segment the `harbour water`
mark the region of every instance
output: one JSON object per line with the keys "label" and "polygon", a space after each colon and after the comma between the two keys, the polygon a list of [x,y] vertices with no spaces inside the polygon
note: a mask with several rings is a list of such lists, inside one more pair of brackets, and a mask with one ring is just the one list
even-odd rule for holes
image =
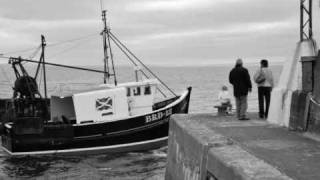
{"label": "harbour water", "polygon": [[[86,156],[52,156],[11,158],[0,155],[0,179],[98,179],[112,179],[116,180],[121,179],[128,179],[132,180],[136,179],[157,180],[163,179],[166,162],[166,147],[160,149],[143,152],[136,152],[116,154],[105,154]],[[222,85],[227,85],[232,95],[232,87],[228,82],[228,74],[233,65],[220,65],[218,66],[194,67],[151,67],[152,70],[177,93],[182,92],[188,85],[193,87],[190,103],[190,113],[216,113],[213,107],[217,102],[218,93]],[[98,74],[87,72],[56,68],[48,68],[48,86],[49,94],[55,93],[61,91],[70,91],[74,89],[83,89],[102,82],[102,76]],[[0,97],[10,97],[14,77],[12,69],[9,65],[0,65]],[[125,82],[125,80],[133,80],[134,75],[132,67],[120,67],[117,71],[119,82]],[[253,82],[253,91],[249,94],[248,99],[249,111],[257,111],[257,88]],[[276,82],[277,82],[282,68],[280,64],[275,66],[271,66]],[[252,77],[258,67],[258,63],[255,65],[246,65]],[[43,80],[39,81],[43,84]]]}

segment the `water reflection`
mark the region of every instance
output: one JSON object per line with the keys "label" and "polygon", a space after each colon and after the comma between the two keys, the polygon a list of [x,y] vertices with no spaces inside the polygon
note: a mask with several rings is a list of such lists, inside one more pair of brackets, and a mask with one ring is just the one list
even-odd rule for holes
{"label": "water reflection", "polygon": [[4,157],[0,157],[1,169],[0,178],[7,179],[27,179],[31,178],[38,179],[110,179],[114,180],[121,179],[139,179],[154,180],[163,179],[166,162],[166,148],[142,152],[121,153],[80,156],[44,156]]}
{"label": "water reflection", "polygon": [[70,157],[48,156],[43,156],[37,157],[25,156],[23,157],[11,157],[5,158],[2,164],[3,164],[3,170],[6,175],[10,177],[36,177],[44,175],[46,171],[50,170],[51,171],[59,173],[67,172],[67,171],[72,167],[67,165],[75,164],[79,163],[82,159],[79,157]]}

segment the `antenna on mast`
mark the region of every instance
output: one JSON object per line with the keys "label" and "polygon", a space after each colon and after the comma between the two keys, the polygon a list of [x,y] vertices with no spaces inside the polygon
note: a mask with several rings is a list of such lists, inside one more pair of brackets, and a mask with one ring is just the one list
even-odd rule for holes
{"label": "antenna on mast", "polygon": [[104,7],[103,0],[100,0],[100,11],[102,12],[104,8],[102,7]]}
{"label": "antenna on mast", "polygon": [[[110,77],[110,76],[114,76],[114,84],[117,85],[117,81],[115,71],[113,57],[113,55],[110,42],[110,30],[107,25],[106,14],[106,10],[102,10],[102,19],[104,26],[104,28],[101,34],[102,34],[103,38],[104,59],[104,84],[106,84],[108,78],[109,81]],[[109,54],[110,56],[111,64],[113,73],[110,73],[109,62]]]}

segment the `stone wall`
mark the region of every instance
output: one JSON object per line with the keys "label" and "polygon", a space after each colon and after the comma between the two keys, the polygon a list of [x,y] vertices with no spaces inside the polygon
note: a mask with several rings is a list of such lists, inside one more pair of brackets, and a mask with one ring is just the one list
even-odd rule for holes
{"label": "stone wall", "polygon": [[320,104],[317,102],[320,102],[320,55],[319,50],[318,55],[314,56],[306,56],[301,58],[302,66],[302,91],[295,91],[292,96],[291,108],[290,117],[290,129],[295,130],[301,130],[305,131],[306,130],[311,132],[320,133]]}
{"label": "stone wall", "polygon": [[311,101],[310,106],[310,112],[309,117],[308,130],[314,132],[320,133],[320,106],[315,103],[316,102],[320,102],[320,55],[318,52],[318,55],[313,64],[313,88],[312,92],[313,98],[315,101]]}

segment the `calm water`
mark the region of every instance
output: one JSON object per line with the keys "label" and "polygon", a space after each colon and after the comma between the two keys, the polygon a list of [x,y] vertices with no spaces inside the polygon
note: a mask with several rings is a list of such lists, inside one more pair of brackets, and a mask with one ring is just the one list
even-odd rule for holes
{"label": "calm water", "polygon": [[[0,177],[5,179],[90,179],[133,179],[159,180],[163,179],[166,161],[166,148],[160,149],[151,151],[116,154],[104,154],[92,156],[72,156],[64,157],[54,156],[14,158],[0,157]],[[232,65],[229,66],[191,67],[152,67],[151,69],[170,87],[177,93],[184,91],[188,85],[193,87],[190,104],[190,113],[216,113],[213,107],[217,102],[218,91],[222,85],[227,85],[231,94],[232,92],[232,87],[228,82],[228,75]],[[102,79],[101,75],[93,73],[63,69],[48,68],[48,86],[49,94],[61,91],[69,91],[73,89],[84,89],[90,87],[90,85],[101,83]],[[0,68],[0,97],[11,97],[11,87],[14,77],[11,67],[3,64]],[[125,80],[133,80],[134,74],[131,67],[120,67],[117,72],[119,82],[125,82]],[[248,96],[249,106],[249,111],[257,111],[257,88],[253,84],[253,92]],[[281,71],[281,66],[272,66],[271,68],[277,81]],[[251,76],[258,67],[254,66],[248,66]],[[31,66],[27,69],[34,69]]]}

